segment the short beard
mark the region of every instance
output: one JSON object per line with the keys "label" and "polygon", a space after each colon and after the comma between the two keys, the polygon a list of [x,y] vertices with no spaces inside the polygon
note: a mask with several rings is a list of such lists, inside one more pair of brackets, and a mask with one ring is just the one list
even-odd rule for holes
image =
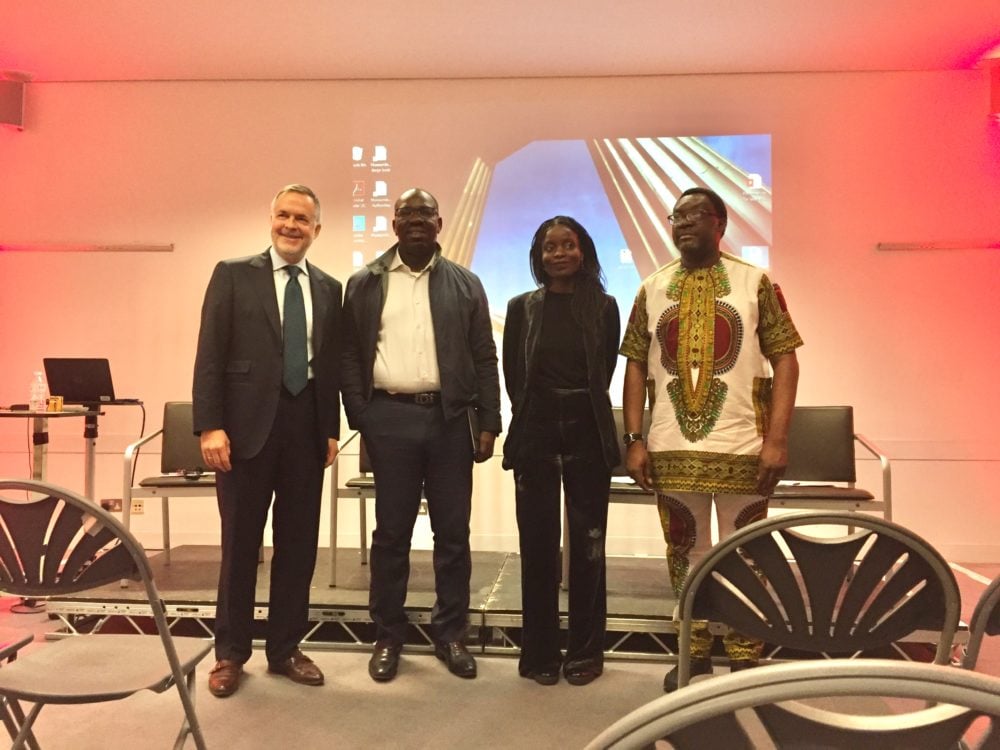
{"label": "short beard", "polygon": [[699,243],[696,247],[686,246],[686,248],[680,251],[683,265],[690,267],[704,267],[709,265],[713,265],[719,253],[718,249],[702,243]]}
{"label": "short beard", "polygon": [[399,241],[399,247],[408,252],[412,252],[418,254],[423,254],[429,251],[433,252],[436,243],[432,241],[427,241],[409,242]]}
{"label": "short beard", "polygon": [[[436,251],[436,242],[431,241],[419,242],[406,242],[400,241],[398,245],[397,254],[401,260],[408,265],[411,269],[415,271],[426,266],[430,261]],[[419,263],[419,266],[412,265],[409,261]]]}

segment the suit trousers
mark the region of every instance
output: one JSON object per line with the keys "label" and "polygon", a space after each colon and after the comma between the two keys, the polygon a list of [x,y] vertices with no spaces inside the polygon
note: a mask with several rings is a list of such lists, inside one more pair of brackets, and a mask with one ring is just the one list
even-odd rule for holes
{"label": "suit trousers", "polygon": [[375,509],[376,524],[371,543],[369,607],[378,640],[403,645],[407,635],[407,619],[404,607],[409,579],[411,539],[422,496],[426,497],[433,536],[433,562],[436,598],[430,619],[435,639],[441,643],[463,639],[467,628],[471,577],[470,525],[473,457],[469,423],[465,416],[446,421],[440,404],[422,405],[393,400],[376,392],[361,417],[361,429],[371,461],[376,489]]}
{"label": "suit trousers", "polygon": [[311,383],[296,397],[282,389],[275,421],[262,451],[251,459],[233,460],[231,471],[217,473],[217,493],[222,526],[222,554],[215,625],[216,658],[246,662],[252,651],[252,631],[259,549],[272,500],[273,554],[270,569],[270,587],[266,633],[266,655],[269,662],[279,662],[289,657],[307,631],[309,595],[316,558],[325,455],[319,450],[315,387]]}
{"label": "suit trousers", "polygon": [[560,664],[559,609],[561,503],[560,484],[564,488],[569,536],[569,630],[564,669],[602,669],[606,620],[606,588],[605,541],[611,471],[604,460],[589,391],[552,389],[542,394],[530,394],[527,406],[525,438],[531,458],[514,467],[516,487],[515,496],[520,545],[523,621],[519,672],[524,675]]}

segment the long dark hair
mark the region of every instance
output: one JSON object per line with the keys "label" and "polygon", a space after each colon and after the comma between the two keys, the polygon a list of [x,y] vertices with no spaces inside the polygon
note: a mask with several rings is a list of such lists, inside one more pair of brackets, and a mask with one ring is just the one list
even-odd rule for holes
{"label": "long dark hair", "polygon": [[571,307],[574,318],[582,327],[598,323],[598,315],[603,309],[605,302],[605,276],[601,267],[593,239],[582,225],[571,217],[559,215],[544,221],[535,232],[529,254],[532,275],[539,286],[548,287],[552,279],[545,270],[542,261],[542,249],[547,232],[555,225],[565,226],[576,234],[583,257],[581,267],[575,278],[575,290]]}

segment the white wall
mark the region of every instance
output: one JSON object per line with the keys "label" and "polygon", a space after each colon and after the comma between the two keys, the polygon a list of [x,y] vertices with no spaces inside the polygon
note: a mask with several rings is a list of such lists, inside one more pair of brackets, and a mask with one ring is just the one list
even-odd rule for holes
{"label": "white wall", "polygon": [[[29,376],[44,356],[109,356],[119,393],[144,398],[154,427],[164,400],[188,398],[201,296],[217,259],[258,252],[268,244],[267,204],[277,187],[291,181],[306,182],[324,199],[324,230],[310,258],[342,280],[350,273],[350,226],[348,212],[334,210],[335,196],[351,183],[344,145],[358,139],[417,137],[432,156],[446,148],[475,157],[472,135],[484,129],[557,138],[664,133],[773,133],[775,219],[773,276],[780,282],[804,339],[799,404],[853,403],[858,428],[894,455],[896,519],[925,535],[955,561],[1000,560],[998,490],[1000,397],[994,383],[999,368],[1000,250],[877,252],[877,242],[1000,238],[1000,124],[987,118],[988,81],[982,71],[912,73],[755,75],[540,80],[222,83],[78,83],[29,85],[25,132],[0,130],[0,242],[174,243],[173,253],[0,253],[0,405],[26,400]],[[511,479],[495,461],[477,469],[472,542],[477,549],[517,549]],[[139,432],[139,411],[118,406],[102,419],[97,476],[99,497],[121,496],[120,450]],[[614,508],[611,513],[609,551],[661,553],[658,523],[651,508]],[[54,424],[49,478],[72,487],[82,487],[81,424],[67,420]],[[218,532],[213,501],[175,501],[174,542],[214,543]],[[26,474],[25,424],[3,419],[0,423],[0,476]],[[443,168],[408,176],[438,194],[446,222],[464,178]],[[356,544],[356,511],[350,502],[341,514],[342,544]],[[156,516],[148,513],[136,525],[147,544],[158,545]]]}

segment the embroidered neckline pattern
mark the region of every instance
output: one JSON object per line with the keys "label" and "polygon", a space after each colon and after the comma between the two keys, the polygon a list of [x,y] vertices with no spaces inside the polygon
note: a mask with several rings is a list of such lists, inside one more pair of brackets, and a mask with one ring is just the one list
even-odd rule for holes
{"label": "embroidered neckline pattern", "polygon": [[720,259],[715,265],[708,269],[688,269],[679,263],[671,279],[666,288],[666,294],[669,299],[676,301],[681,300],[682,288],[687,277],[702,272],[710,273],[715,289],[715,295],[718,299],[731,294],[731,286],[727,273]]}
{"label": "embroidered neckline pattern", "polygon": [[[720,261],[709,269],[688,269],[679,265],[666,290],[668,298],[679,301],[677,361],[678,377],[668,383],[667,388],[681,432],[689,442],[697,442],[707,437],[712,431],[721,412],[728,390],[727,385],[714,375],[716,299],[728,295],[731,291],[728,275]],[[700,372],[695,385],[692,375],[694,368]]]}

